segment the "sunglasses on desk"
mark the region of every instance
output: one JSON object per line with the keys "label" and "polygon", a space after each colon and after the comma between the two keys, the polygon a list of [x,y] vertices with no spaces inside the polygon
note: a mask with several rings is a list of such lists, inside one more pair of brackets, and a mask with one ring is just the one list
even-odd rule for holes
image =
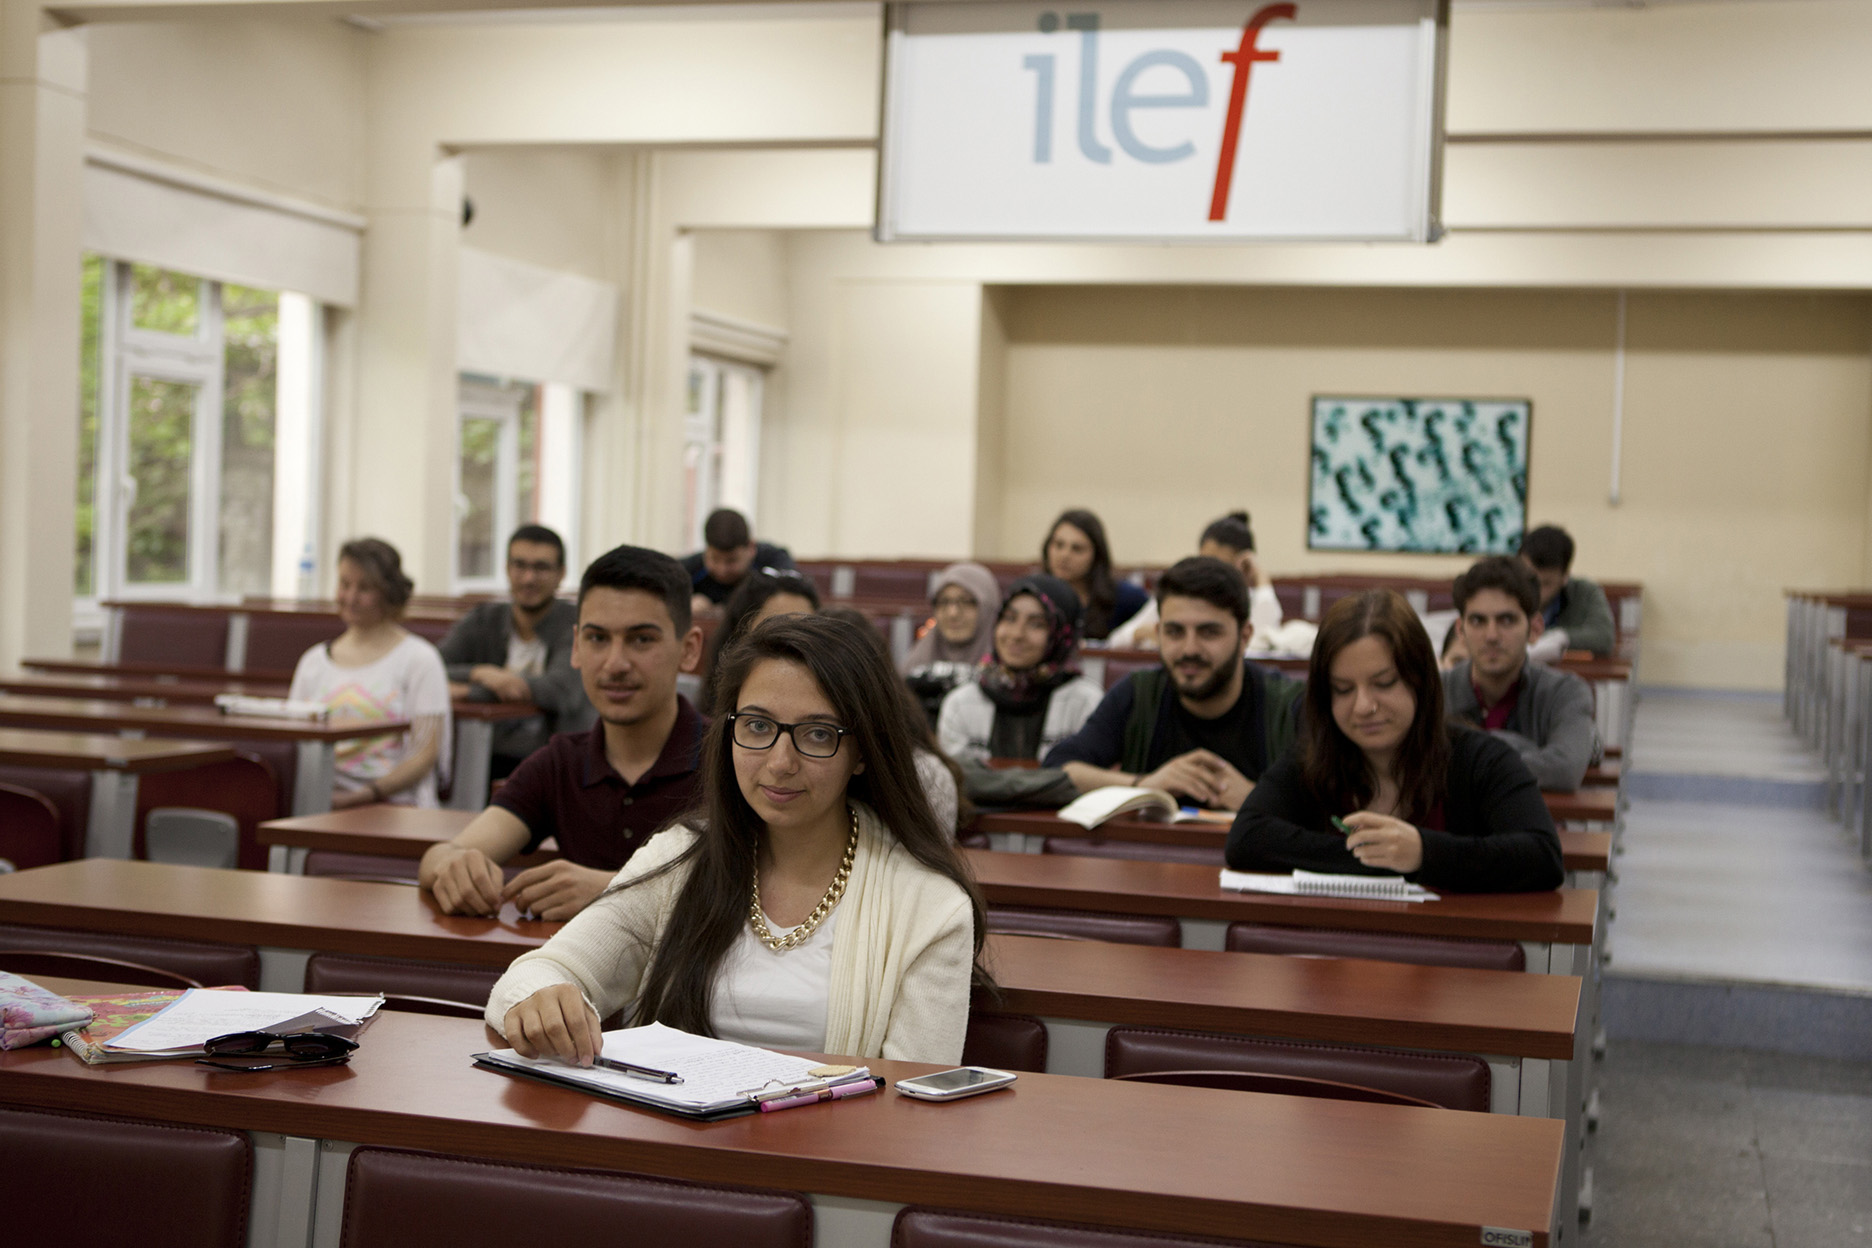
{"label": "sunglasses on desk", "polygon": [[[235,1072],[256,1072],[280,1069],[297,1069],[346,1063],[359,1046],[357,1041],[340,1035],[316,1032],[290,1034],[251,1031],[232,1033],[209,1039],[204,1046],[206,1056],[196,1059],[198,1064]],[[284,1051],[279,1054],[267,1052],[278,1044]]]}

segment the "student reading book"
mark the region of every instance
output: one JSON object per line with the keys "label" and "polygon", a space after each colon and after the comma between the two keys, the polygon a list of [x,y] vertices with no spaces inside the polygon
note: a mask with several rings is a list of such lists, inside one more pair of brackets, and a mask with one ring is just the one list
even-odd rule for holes
{"label": "student reading book", "polygon": [[523,1057],[549,1055],[588,1065],[600,1046],[599,1019],[633,1002],[631,1025],[659,1022],[692,1033],[776,1048],[948,1063],[960,1058],[984,926],[982,903],[948,830],[939,825],[921,785],[888,662],[853,623],[825,617],[781,617],[758,626],[724,656],[719,688],[727,711],[711,724],[703,751],[704,808],[699,817],[659,833],[633,858],[612,886],[540,949],[519,957],[491,993],[485,1017]]}

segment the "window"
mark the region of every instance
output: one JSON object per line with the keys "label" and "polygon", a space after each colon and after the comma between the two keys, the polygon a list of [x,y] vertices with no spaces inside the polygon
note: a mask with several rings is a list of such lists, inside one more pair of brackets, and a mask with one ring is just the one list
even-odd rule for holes
{"label": "window", "polygon": [[[87,255],[84,264],[76,583],[81,619],[94,614],[97,600],[117,597],[206,598],[293,592],[300,569],[275,557],[283,484],[293,487],[290,506],[304,510],[317,457],[303,436],[281,445],[278,418],[283,404],[302,414],[313,404],[316,308],[306,297],[215,282],[156,267]],[[292,514],[281,532],[302,537],[307,519]],[[299,363],[289,382],[281,365],[282,345]],[[281,324],[293,327],[282,344]]]}
{"label": "window", "polygon": [[695,353],[690,359],[685,420],[685,529],[690,549],[700,549],[706,516],[719,507],[731,507],[753,517],[755,511],[758,480],[758,448],[764,373],[759,369]]}

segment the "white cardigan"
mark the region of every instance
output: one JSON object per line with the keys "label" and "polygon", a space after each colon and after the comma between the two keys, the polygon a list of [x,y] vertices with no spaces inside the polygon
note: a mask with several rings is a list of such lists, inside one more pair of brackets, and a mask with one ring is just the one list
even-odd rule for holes
{"label": "white cardigan", "polygon": [[[944,697],[938,716],[938,740],[943,751],[958,762],[987,762],[996,706],[977,684],[972,682],[957,686]],[[1082,675],[1052,691],[1042,723],[1037,759],[1043,758],[1052,746],[1079,731],[1104,696],[1102,687]]]}
{"label": "white cardigan", "polygon": [[[826,1023],[826,1051],[837,1055],[957,1064],[960,1060],[968,1018],[973,957],[973,916],[968,897],[954,881],[920,863],[901,846],[867,806],[853,802],[860,824],[859,845],[834,931]],[[607,892],[574,917],[543,947],[520,956],[493,987],[484,1017],[498,1032],[511,1008],[538,990],[564,982],[575,985],[603,1018],[636,1001],[657,940],[666,928],[689,869],[685,864],[641,885]],[[617,884],[640,878],[675,858],[694,841],[697,832],[679,825],[656,835],[618,872]]]}

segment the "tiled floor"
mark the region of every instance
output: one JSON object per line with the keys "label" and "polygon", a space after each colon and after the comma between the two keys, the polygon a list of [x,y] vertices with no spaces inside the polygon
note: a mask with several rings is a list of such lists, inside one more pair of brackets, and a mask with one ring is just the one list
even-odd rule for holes
{"label": "tiled floor", "polygon": [[1621,1042],[1613,1045],[1599,1071],[1603,1119],[1591,1145],[1596,1207],[1582,1238],[1582,1248],[1828,1248],[1872,1244],[1872,1064],[1761,1054],[1737,1050]]}

